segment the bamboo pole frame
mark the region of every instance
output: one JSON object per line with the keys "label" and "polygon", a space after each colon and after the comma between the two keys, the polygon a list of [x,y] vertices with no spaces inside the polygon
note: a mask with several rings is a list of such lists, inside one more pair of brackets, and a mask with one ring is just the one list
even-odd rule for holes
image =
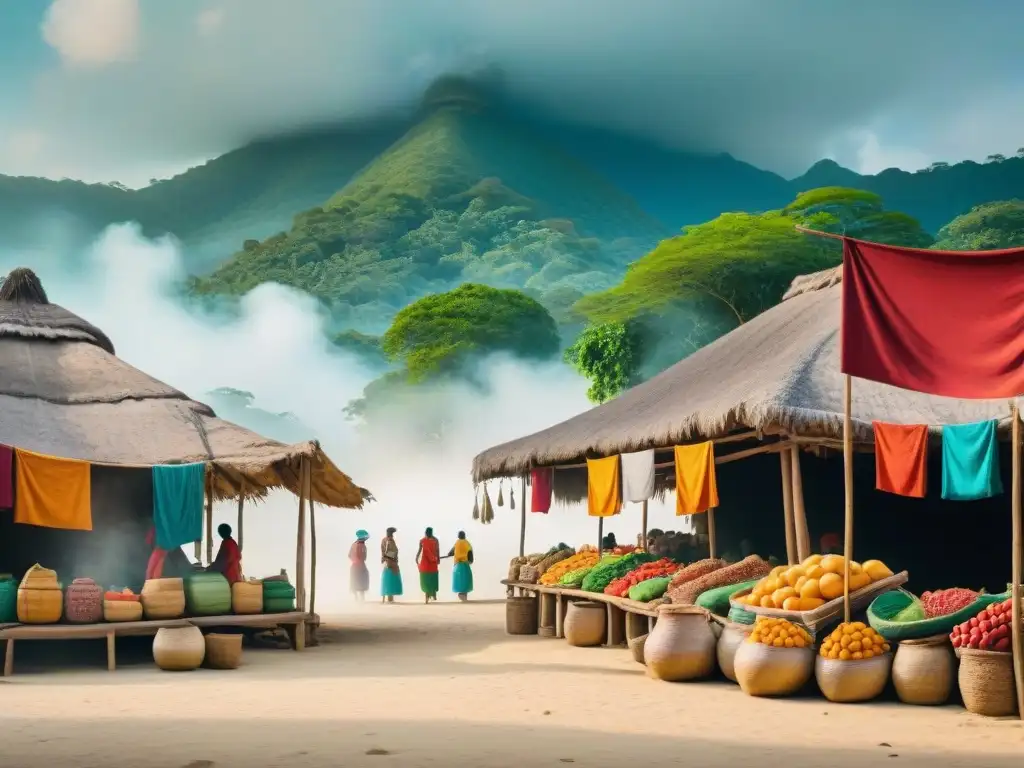
{"label": "bamboo pole frame", "polygon": [[713,507],[707,510],[708,535],[709,551],[709,557],[713,559],[717,557],[717,544],[715,524],[715,508]]}
{"label": "bamboo pole frame", "polygon": [[310,591],[309,610],[310,614],[315,614],[316,581],[317,565],[317,544],[316,525],[315,508],[310,489],[309,504],[310,526],[310,543],[311,547],[310,560]]}
{"label": "bamboo pole frame", "polygon": [[525,556],[525,539],[527,515],[527,496],[526,492],[527,486],[527,481],[525,473],[521,479],[521,495],[520,499],[521,513],[521,522],[519,542],[519,557]]}
{"label": "bamboo pole frame", "polygon": [[1022,529],[1021,470],[1021,417],[1016,399],[1011,406],[1012,474],[1011,490],[1012,532],[1012,577],[1011,581],[1012,639],[1013,663],[1019,717],[1024,718],[1024,633],[1022,633],[1021,598],[1022,564],[1024,557],[1024,533]]}
{"label": "bamboo pole frame", "polygon": [[648,552],[648,547],[647,535],[648,531],[648,500],[644,499],[642,503],[642,525],[641,542],[643,551]]}
{"label": "bamboo pole frame", "polygon": [[780,461],[783,505],[786,545],[787,562],[790,566],[798,563],[794,519],[792,476],[792,452],[787,449],[779,453]]}
{"label": "bamboo pole frame", "polygon": [[208,467],[206,475],[208,482],[208,490],[206,495],[205,514],[206,558],[206,563],[208,567],[213,561],[213,471],[212,467]]}
{"label": "bamboo pole frame", "polygon": [[792,454],[791,465],[791,479],[797,554],[798,561],[802,563],[812,554],[809,529],[807,520],[800,462],[800,450],[798,446],[793,446],[791,450]]}
{"label": "bamboo pole frame", "polygon": [[599,554],[603,551],[603,539],[604,517],[600,517],[598,527],[598,548],[597,550]]}
{"label": "bamboo pole frame", "polygon": [[306,521],[306,495],[308,484],[308,460],[303,456],[300,465],[300,487],[297,528],[296,557],[296,574],[295,578],[296,592],[296,609],[301,612],[305,612],[305,535]]}
{"label": "bamboo pole frame", "polygon": [[851,622],[851,608],[849,587],[850,579],[850,566],[853,556],[853,529],[854,519],[853,476],[852,408],[852,376],[844,373],[844,396],[843,441],[844,475],[844,585],[843,593],[844,601],[844,622]]}
{"label": "bamboo pole frame", "polygon": [[241,484],[238,500],[237,509],[236,531],[237,535],[237,542],[240,550],[242,550],[244,545],[244,518],[245,482],[244,477]]}

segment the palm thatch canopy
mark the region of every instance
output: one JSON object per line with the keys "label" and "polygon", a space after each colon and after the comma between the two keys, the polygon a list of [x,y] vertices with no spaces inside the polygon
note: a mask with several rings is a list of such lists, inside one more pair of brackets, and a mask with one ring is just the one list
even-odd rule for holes
{"label": "palm thatch canopy", "polygon": [[[842,439],[844,382],[839,359],[841,268],[797,278],[779,304],[649,380],[610,401],[542,431],[488,449],[474,458],[474,481],[521,474],[534,467],[578,462],[587,457],[605,456],[651,448],[667,448],[684,442],[720,438],[738,430],[760,430],[818,439]],[[872,421],[939,425],[997,418],[1005,431],[1009,424],[1009,407],[1005,401],[971,401],[926,395],[859,379],[853,381],[853,438],[860,443],[873,443]]]}
{"label": "palm thatch canopy", "polygon": [[263,498],[271,488],[285,488],[298,495],[301,487],[300,468],[303,457],[311,461],[312,500],[329,506],[359,509],[369,495],[333,464],[315,441],[288,445],[271,440],[217,417],[211,408],[116,358],[111,340],[99,329],[57,305],[50,303],[37,277],[29,270],[19,267],[0,286],[0,443],[58,457],[87,460],[94,463],[128,466],[205,462],[213,466],[213,490],[215,498]]}

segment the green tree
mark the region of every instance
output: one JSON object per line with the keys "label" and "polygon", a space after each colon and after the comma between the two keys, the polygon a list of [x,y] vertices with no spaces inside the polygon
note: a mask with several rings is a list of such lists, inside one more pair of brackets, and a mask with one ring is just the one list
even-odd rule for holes
{"label": "green tree", "polygon": [[602,403],[616,396],[635,383],[638,377],[642,346],[642,336],[622,322],[587,327],[571,347],[564,352],[564,359],[582,375],[592,382],[586,394],[593,403]]}
{"label": "green tree", "polygon": [[1014,199],[1005,201],[999,201],[976,206],[968,212],[954,219],[939,230],[938,239],[934,247],[941,250],[988,250],[1018,247],[1024,246],[1024,201]]}
{"label": "green tree", "polygon": [[782,211],[806,227],[876,242],[913,247],[929,247],[934,240],[914,217],[898,211],[885,211],[881,196],[867,191],[840,187],[823,187],[802,193]]}

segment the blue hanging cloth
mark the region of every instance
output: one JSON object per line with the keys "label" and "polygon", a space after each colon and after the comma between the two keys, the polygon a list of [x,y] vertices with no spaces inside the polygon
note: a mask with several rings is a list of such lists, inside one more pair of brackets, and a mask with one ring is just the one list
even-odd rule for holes
{"label": "blue hanging cloth", "polygon": [[942,498],[952,500],[978,500],[1001,494],[1003,490],[1000,471],[996,420],[956,425],[944,425],[942,429]]}
{"label": "blue hanging cloth", "polygon": [[172,550],[190,542],[201,540],[204,503],[206,465],[202,463],[179,465],[159,465],[153,467],[153,495],[154,501],[153,516],[157,547],[166,550]]}

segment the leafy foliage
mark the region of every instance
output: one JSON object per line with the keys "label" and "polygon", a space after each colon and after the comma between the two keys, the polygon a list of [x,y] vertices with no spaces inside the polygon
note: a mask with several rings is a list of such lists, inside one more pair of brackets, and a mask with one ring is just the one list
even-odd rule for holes
{"label": "leafy foliage", "polygon": [[969,212],[957,217],[941,229],[934,247],[941,250],[989,250],[1010,248],[1024,246],[1024,201],[1015,199],[989,203],[972,208]]}
{"label": "leafy foliage", "polygon": [[882,243],[915,247],[929,247],[933,240],[916,219],[902,212],[884,210],[880,195],[862,190],[839,187],[824,187],[801,193],[792,203],[783,209],[783,213],[797,220],[805,227]]}
{"label": "leafy foliage", "polygon": [[602,403],[616,396],[635,383],[639,372],[642,344],[642,336],[622,323],[610,323],[602,325],[588,327],[564,353],[564,359],[582,375],[592,381],[586,395],[593,403]]}

